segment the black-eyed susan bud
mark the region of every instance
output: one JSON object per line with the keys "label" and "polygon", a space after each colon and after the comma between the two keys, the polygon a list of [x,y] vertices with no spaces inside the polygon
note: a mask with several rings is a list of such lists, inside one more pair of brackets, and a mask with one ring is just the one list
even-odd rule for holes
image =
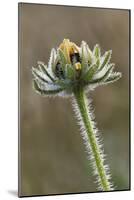
{"label": "black-eyed susan bud", "polygon": [[[33,81],[33,87],[35,91],[39,94],[43,96],[50,95],[68,96],[70,95],[72,97],[73,101],[74,110],[81,126],[81,132],[85,142],[87,149],[87,151],[91,150],[91,161],[93,161],[93,167],[94,171],[97,176],[97,181],[101,187],[101,191],[109,191],[113,189],[110,179],[109,173],[107,170],[107,166],[104,165],[103,152],[98,141],[98,135],[97,130],[93,122],[92,117],[89,112],[88,107],[87,99],[85,93],[93,89],[97,86],[110,83],[118,80],[121,76],[121,72],[113,72],[114,64],[110,62],[112,52],[108,51],[101,57],[100,47],[97,45],[95,46],[93,51],[90,50],[86,42],[82,41],[81,47],[79,47],[68,39],[64,39],[57,50],[52,49],[50,59],[47,67],[43,62],[38,62],[38,66],[36,68],[32,67]],[[97,132],[97,138],[95,137]]]}
{"label": "black-eyed susan bud", "polygon": [[52,94],[60,92],[58,91],[63,91],[68,94],[71,94],[74,88],[75,88],[81,84],[85,88],[89,88],[89,90],[98,86],[101,85],[113,82],[117,80],[121,77],[121,73],[117,72],[113,72],[114,64],[110,62],[112,52],[110,51],[105,52],[102,56],[99,45],[95,45],[95,46],[92,52],[86,42],[82,41],[81,46],[79,47],[68,39],[64,39],[57,50],[52,49],[50,59],[47,67],[44,63],[38,63],[38,68],[33,68],[32,71],[34,78],[34,82],[36,82],[36,90],[41,89],[37,92],[43,91],[42,94],[47,94],[52,92]]}

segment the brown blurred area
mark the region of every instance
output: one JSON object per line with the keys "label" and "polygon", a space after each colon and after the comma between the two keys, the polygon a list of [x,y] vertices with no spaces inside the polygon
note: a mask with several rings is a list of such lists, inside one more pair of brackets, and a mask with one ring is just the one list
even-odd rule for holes
{"label": "brown blurred area", "polygon": [[96,117],[97,125],[101,133],[104,140],[104,148],[111,171],[116,190],[125,190],[129,189],[129,100],[129,11],[125,10],[120,10],[58,6],[19,3],[19,39],[20,83],[20,150],[19,154],[20,158],[20,170],[19,185],[20,195],[42,195],[53,194],[70,193],[89,192],[96,191],[95,179],[92,174],[92,170],[86,158],[85,148],[72,110],[71,101],[57,97],[55,98],[44,98],[34,92],[32,88],[32,80],[31,67],[36,65],[38,61],[44,61],[47,65],[49,58],[51,47],[56,47],[61,43],[64,38],[68,38],[79,46],[83,39],[88,43],[91,49],[97,43],[101,45],[102,55],[105,50],[113,49],[112,60],[116,65],[114,71],[121,71],[123,76],[118,82],[97,88],[97,89],[89,94],[89,98],[93,99],[94,112]]}

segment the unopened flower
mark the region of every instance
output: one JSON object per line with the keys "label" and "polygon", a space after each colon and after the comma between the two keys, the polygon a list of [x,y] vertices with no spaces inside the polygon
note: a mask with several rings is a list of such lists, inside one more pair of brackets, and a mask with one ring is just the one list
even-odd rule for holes
{"label": "unopened flower", "polygon": [[38,68],[32,68],[32,72],[34,77],[33,81],[35,90],[39,93],[43,95],[49,95],[54,94],[63,95],[64,91],[64,96],[72,94],[78,87],[82,87],[86,91],[91,90],[100,85],[108,84],[117,80],[121,77],[121,72],[113,72],[114,67],[114,63],[110,63],[111,56],[112,52],[111,50],[105,52],[102,56],[99,45],[95,45],[93,52],[89,47],[86,42],[82,41],[81,46],[79,47],[68,39],[64,39],[63,41],[56,50],[54,49],[51,50],[51,54],[48,66],[42,62],[38,62]]}
{"label": "unopened flower", "polygon": [[113,190],[113,185],[112,185],[108,167],[104,162],[104,156],[102,148],[102,143],[101,145],[98,138],[99,134],[97,129],[93,120],[92,115],[86,94],[89,91],[100,85],[108,84],[117,80],[121,77],[121,72],[113,72],[114,67],[114,63],[110,63],[112,51],[106,51],[102,56],[99,45],[95,45],[95,46],[92,52],[86,42],[82,41],[81,46],[79,47],[68,39],[64,39],[57,49],[52,49],[50,59],[47,67],[43,62],[38,62],[37,68],[32,68],[33,78],[34,87],[37,92],[42,95],[53,95],[68,96],[72,95],[73,107],[77,118],[81,128],[80,131],[83,137],[86,147],[89,158],[93,166],[94,173],[97,177],[98,189],[105,191]]}

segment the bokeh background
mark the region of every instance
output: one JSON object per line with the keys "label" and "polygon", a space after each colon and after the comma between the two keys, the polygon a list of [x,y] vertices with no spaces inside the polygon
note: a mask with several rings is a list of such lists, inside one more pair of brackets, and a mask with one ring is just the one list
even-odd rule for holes
{"label": "bokeh background", "polygon": [[121,71],[123,75],[119,82],[98,88],[93,92],[88,95],[93,99],[94,110],[96,117],[97,125],[101,133],[104,140],[104,148],[107,155],[107,163],[109,163],[115,186],[115,190],[129,190],[129,95],[129,10],[121,10],[90,8],[33,4],[19,3],[19,47],[20,91],[20,120],[19,171],[19,191],[20,195],[40,195],[69,193],[92,192],[96,191],[95,179],[92,175],[92,170],[86,158],[85,148],[72,110],[71,102],[69,99],[55,98],[44,98],[35,93],[32,88],[32,82],[31,67],[36,65],[38,61],[43,61],[47,64],[49,58],[51,47],[58,47],[64,38],[68,38],[73,41],[79,46],[83,39],[88,43],[91,49],[97,43],[101,45],[102,55],[105,50],[113,49],[112,62],[116,62],[116,71]]}

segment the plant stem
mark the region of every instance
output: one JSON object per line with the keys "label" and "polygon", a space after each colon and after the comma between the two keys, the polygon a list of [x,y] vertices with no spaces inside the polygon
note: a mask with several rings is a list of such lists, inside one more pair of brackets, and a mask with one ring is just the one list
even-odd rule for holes
{"label": "plant stem", "polygon": [[94,128],[91,116],[90,115],[88,108],[86,96],[84,90],[81,88],[77,88],[74,93],[76,100],[77,107],[80,113],[81,119],[87,134],[88,138],[88,142],[91,150],[91,154],[94,160],[94,169],[97,173],[98,177],[98,180],[101,186],[101,189],[104,191],[108,191],[112,190],[111,185],[109,181],[106,169],[104,165],[104,162],[102,152],[97,140],[94,130]]}

